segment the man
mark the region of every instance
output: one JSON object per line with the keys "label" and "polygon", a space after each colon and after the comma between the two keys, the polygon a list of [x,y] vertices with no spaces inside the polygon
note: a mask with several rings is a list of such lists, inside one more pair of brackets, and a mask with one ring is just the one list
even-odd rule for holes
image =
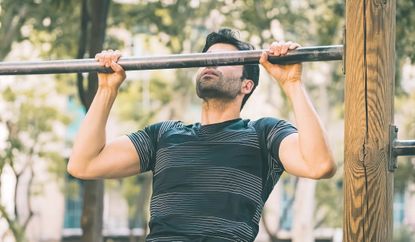
{"label": "man", "polygon": [[[259,82],[259,65],[207,67],[200,68],[196,76],[196,93],[203,101],[200,123],[186,125],[178,121],[167,121],[151,125],[142,130],[106,143],[105,134],[106,121],[120,85],[126,76],[121,66],[116,63],[120,56],[119,52],[105,51],[95,56],[100,64],[113,69],[113,74],[99,73],[99,87],[93,102],[80,128],[68,166],[68,172],[82,179],[115,178],[128,176],[148,171],[153,171],[153,191],[151,203],[150,233],[146,241],[253,241],[258,233],[258,225],[263,206],[274,186],[284,170],[293,175],[315,179],[332,177],[336,169],[331,152],[325,137],[325,132],[301,81],[302,64],[284,65],[275,65],[267,62],[267,55],[284,55],[300,46],[292,42],[274,42],[267,52],[262,53],[260,62],[264,67],[278,82],[291,102],[295,116],[297,128],[285,121],[273,118],[264,118],[254,121],[240,119],[240,110]],[[228,28],[207,35],[204,52],[214,52],[233,51],[253,49],[252,46],[237,39],[236,35]]]}

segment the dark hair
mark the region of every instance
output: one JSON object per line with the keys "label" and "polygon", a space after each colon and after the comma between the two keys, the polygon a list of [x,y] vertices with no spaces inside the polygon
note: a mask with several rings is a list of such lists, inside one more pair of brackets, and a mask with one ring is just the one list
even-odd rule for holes
{"label": "dark hair", "polygon": [[[211,32],[206,38],[205,46],[201,52],[206,52],[211,46],[217,43],[223,43],[230,44],[234,46],[239,50],[255,50],[254,46],[248,43],[239,40],[237,36],[237,32],[227,28],[223,28],[216,32]],[[242,102],[241,109],[242,109],[246,102],[257,86],[259,81],[259,64],[245,64],[243,68],[242,80],[247,79],[251,79],[254,83],[254,87],[250,93],[245,95]]]}

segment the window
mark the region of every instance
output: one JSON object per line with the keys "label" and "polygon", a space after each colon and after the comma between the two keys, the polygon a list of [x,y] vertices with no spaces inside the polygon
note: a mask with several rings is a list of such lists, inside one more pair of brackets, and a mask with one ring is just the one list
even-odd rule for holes
{"label": "window", "polygon": [[66,173],[65,184],[65,203],[64,226],[65,229],[70,228],[70,229],[77,228],[81,228],[80,224],[82,212],[83,201],[82,197],[83,189],[83,183],[79,180],[73,177]]}
{"label": "window", "polygon": [[404,220],[405,208],[405,192],[403,191],[396,191],[394,195],[393,210],[393,219],[394,227],[398,228],[399,227],[402,225],[403,225]]}

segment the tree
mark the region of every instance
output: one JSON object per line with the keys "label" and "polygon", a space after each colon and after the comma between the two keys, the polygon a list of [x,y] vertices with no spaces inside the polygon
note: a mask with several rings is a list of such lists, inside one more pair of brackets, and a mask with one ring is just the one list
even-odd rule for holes
{"label": "tree", "polygon": [[[88,56],[93,57],[103,49],[107,25],[107,17],[110,4],[110,0],[83,0],[81,10],[81,31],[79,41],[78,58],[83,58],[87,49],[88,49]],[[96,241],[102,241],[102,222],[104,184],[102,180],[95,180],[91,181],[84,181],[83,211],[81,220],[82,234],[81,240],[85,242]],[[98,79],[96,73],[90,73],[88,76],[87,88],[84,87],[84,80],[82,75],[78,74],[77,84],[80,99],[86,111],[89,109],[98,87]]]}
{"label": "tree", "polygon": [[[57,107],[49,104],[48,95],[46,91],[40,94],[33,89],[18,90],[9,86],[2,91],[1,99],[4,105],[4,109],[0,118],[0,125],[6,129],[5,151],[0,153],[0,176],[11,173],[14,181],[13,188],[14,203],[12,211],[4,204],[0,204],[0,219],[3,218],[9,226],[9,231],[13,238],[18,242],[25,241],[25,231],[29,224],[35,212],[32,208],[31,203],[31,198],[39,194],[41,190],[35,188],[41,185],[36,179],[34,168],[34,163],[48,162],[50,167],[54,167],[60,164],[64,164],[64,160],[60,155],[58,147],[51,147],[51,144],[63,139],[56,132],[57,125],[66,125],[69,121],[67,117],[62,114]],[[5,239],[10,235],[7,233],[0,235],[1,240]]]}
{"label": "tree", "polygon": [[[2,44],[0,47],[0,60],[2,60],[8,55],[12,48],[14,43],[18,43],[27,40],[39,43],[49,42],[49,44],[54,43],[55,39],[62,37],[62,25],[67,24],[66,20],[74,18],[70,10],[72,10],[78,4],[73,1],[64,0],[62,1],[47,0],[39,1],[34,0],[24,1],[4,0],[0,2],[0,41]],[[43,31],[48,32],[48,40],[40,38],[40,35],[32,35],[33,31]],[[61,33],[53,32],[60,28]],[[58,41],[54,46],[60,45]],[[49,49],[45,51],[51,51]]]}

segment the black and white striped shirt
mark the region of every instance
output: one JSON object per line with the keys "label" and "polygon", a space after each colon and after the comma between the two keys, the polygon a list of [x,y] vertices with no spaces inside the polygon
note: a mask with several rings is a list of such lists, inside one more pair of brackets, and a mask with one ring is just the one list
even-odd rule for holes
{"label": "black and white striped shirt", "polygon": [[144,129],[128,135],[138,152],[140,159],[140,167],[142,172],[153,171],[153,192],[151,200],[151,207],[150,232],[146,241],[253,241],[258,233],[258,226],[263,206],[274,186],[277,182],[284,169],[279,159],[278,154],[279,145],[286,136],[298,131],[291,124],[285,121],[272,118],[264,118],[256,121],[237,119],[210,125],[202,125],[198,123],[191,125],[186,125],[178,121],[168,121],[150,125]]}

